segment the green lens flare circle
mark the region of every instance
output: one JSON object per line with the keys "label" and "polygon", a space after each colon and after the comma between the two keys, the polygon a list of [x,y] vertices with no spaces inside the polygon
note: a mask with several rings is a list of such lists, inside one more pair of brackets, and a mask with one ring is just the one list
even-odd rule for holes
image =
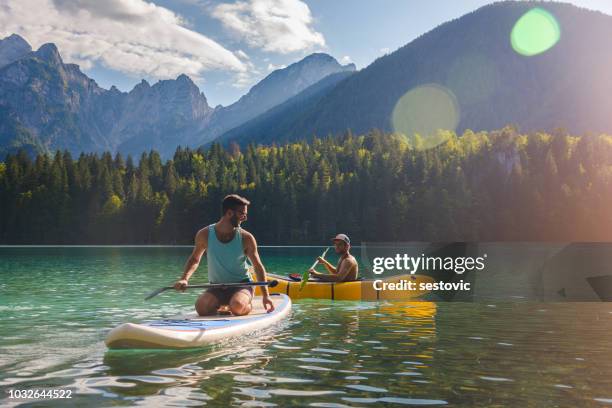
{"label": "green lens flare circle", "polygon": [[512,48],[518,53],[525,56],[532,56],[543,53],[552,47],[559,41],[561,33],[560,27],[555,17],[545,10],[540,8],[533,8],[518,19],[513,28],[510,37]]}
{"label": "green lens flare circle", "polygon": [[453,93],[448,89],[437,84],[427,84],[412,89],[405,94],[397,101],[392,114],[392,125],[395,132],[404,136],[414,149],[428,149],[439,145],[447,140],[448,134],[439,131],[454,131],[458,125],[460,116],[457,100]]}

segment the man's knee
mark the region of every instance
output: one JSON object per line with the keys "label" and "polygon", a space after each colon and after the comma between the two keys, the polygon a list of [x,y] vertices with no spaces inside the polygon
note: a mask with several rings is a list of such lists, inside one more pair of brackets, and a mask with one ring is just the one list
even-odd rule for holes
{"label": "man's knee", "polygon": [[209,293],[205,293],[200,295],[197,300],[195,304],[195,308],[198,315],[203,316],[209,315],[216,314],[217,310],[219,306],[219,302],[217,298],[213,295]]}
{"label": "man's knee", "polygon": [[231,297],[229,307],[232,314],[240,316],[241,315],[245,315],[251,312],[251,298],[249,295],[242,293],[238,293]]}

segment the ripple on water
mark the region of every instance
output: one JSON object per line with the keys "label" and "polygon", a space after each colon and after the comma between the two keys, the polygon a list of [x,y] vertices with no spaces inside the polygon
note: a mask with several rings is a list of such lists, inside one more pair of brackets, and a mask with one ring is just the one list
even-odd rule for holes
{"label": "ripple on water", "polygon": [[388,392],[388,390],[384,388],[375,387],[366,385],[356,384],[352,384],[350,385],[346,385],[347,388],[349,388],[361,391],[370,392]]}
{"label": "ripple on water", "polygon": [[0,312],[21,311],[25,311],[34,310],[38,308],[34,306],[20,306],[16,305],[12,306],[11,305],[7,306],[2,305],[4,306],[0,306]]}
{"label": "ripple on water", "polygon": [[135,381],[152,384],[168,384],[176,382],[174,379],[160,376],[144,375],[140,375],[138,376],[121,376],[120,379],[123,380],[130,380]]}
{"label": "ripple on water", "polygon": [[301,348],[302,347],[294,346],[288,346],[277,344],[275,344],[271,346],[278,349],[287,350],[300,350]]}
{"label": "ripple on water", "polygon": [[256,407],[260,408],[265,407],[276,407],[279,405],[273,403],[261,401],[252,400],[246,401],[236,400],[236,404],[237,403],[242,407]]}
{"label": "ripple on water", "polygon": [[310,379],[292,378],[284,377],[266,377],[262,376],[242,375],[236,375],[233,380],[240,382],[244,382],[257,384],[278,383],[310,383],[314,381]]}
{"label": "ripple on water", "polygon": [[340,361],[334,360],[310,357],[305,357],[307,358],[294,358],[295,360],[308,363],[329,363],[336,364],[340,363]]}
{"label": "ripple on water", "polygon": [[324,348],[315,348],[310,351],[317,352],[327,353],[334,354],[348,354],[349,352],[345,350],[340,350]]}
{"label": "ripple on water", "polygon": [[321,390],[303,390],[281,389],[269,389],[269,393],[274,395],[287,396],[318,396],[340,394],[345,394],[345,391]]}
{"label": "ripple on water", "polygon": [[343,308],[342,310],[345,311],[354,311],[367,310],[371,310],[376,308],[376,304],[371,304],[363,303],[365,304],[361,304]]}
{"label": "ripple on water", "polygon": [[396,397],[369,398],[358,398],[344,397],[341,399],[348,402],[361,403],[380,403],[378,402],[386,403],[402,405],[446,405],[449,403],[443,400],[423,399],[402,398]]}
{"label": "ripple on water", "polygon": [[119,377],[112,377],[106,376],[104,377],[97,377],[85,379],[81,381],[77,380],[76,382],[77,384],[81,383],[87,387],[110,387],[131,388],[136,386],[137,384],[131,382],[119,381]]}
{"label": "ripple on water", "polygon": [[485,381],[500,382],[513,382],[514,380],[508,378],[500,377],[483,376],[479,376],[479,378],[485,380]]}
{"label": "ripple on water", "polygon": [[241,387],[237,387],[235,388],[239,391],[236,393],[240,394],[245,395],[249,397],[256,398],[269,398],[271,397],[270,393],[266,390],[258,389],[259,388]]}
{"label": "ripple on water", "polygon": [[152,374],[155,374],[159,376],[166,376],[185,377],[189,377],[193,375],[193,372],[191,371],[179,368],[167,368],[165,369],[161,369],[152,371]]}
{"label": "ripple on water", "polygon": [[314,366],[306,365],[302,365],[298,366],[298,367],[305,370],[318,371],[333,371],[333,370],[327,367]]}
{"label": "ripple on water", "polygon": [[134,401],[134,405],[147,407],[154,406],[168,406],[172,407],[193,406],[201,406],[207,403],[205,402],[213,399],[203,392],[186,387],[173,387],[164,389],[157,395],[149,396],[141,400]]}

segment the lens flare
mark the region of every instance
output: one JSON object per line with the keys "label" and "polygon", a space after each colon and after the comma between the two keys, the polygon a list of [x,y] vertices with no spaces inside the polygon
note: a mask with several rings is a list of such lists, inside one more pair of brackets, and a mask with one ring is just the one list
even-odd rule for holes
{"label": "lens flare", "polygon": [[395,105],[392,115],[392,123],[394,131],[405,136],[412,147],[419,149],[427,149],[432,148],[444,142],[447,138],[448,132],[439,132],[439,130],[450,130],[454,131],[458,124],[460,115],[456,98],[450,90],[437,84],[428,84],[414,88],[402,96]]}
{"label": "lens flare", "polygon": [[510,38],[513,49],[518,53],[525,56],[532,56],[543,53],[552,47],[559,41],[561,33],[560,27],[555,17],[545,10],[540,8],[533,8],[520,17],[513,27]]}

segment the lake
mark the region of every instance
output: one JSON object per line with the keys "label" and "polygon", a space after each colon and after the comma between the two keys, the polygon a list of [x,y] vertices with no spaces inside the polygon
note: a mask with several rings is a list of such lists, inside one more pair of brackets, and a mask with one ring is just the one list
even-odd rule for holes
{"label": "lake", "polygon": [[[349,302],[305,300],[295,302],[289,320],[264,331],[199,349],[180,351],[108,350],[103,343],[108,330],[122,323],[167,317],[192,308],[197,292],[165,293],[145,303],[144,295],[179,278],[191,247],[1,247],[0,254],[0,403],[4,406],[60,406],[68,404],[80,406],[310,406],[315,407],[432,405],[476,406],[612,406],[612,303],[539,303],[527,301],[445,302]],[[262,247],[260,251],[267,270],[277,273],[304,272],[323,248]],[[9,399],[9,390],[50,389],[72,390],[71,400],[27,400]],[[206,283],[206,269],[203,265],[190,283]]]}

